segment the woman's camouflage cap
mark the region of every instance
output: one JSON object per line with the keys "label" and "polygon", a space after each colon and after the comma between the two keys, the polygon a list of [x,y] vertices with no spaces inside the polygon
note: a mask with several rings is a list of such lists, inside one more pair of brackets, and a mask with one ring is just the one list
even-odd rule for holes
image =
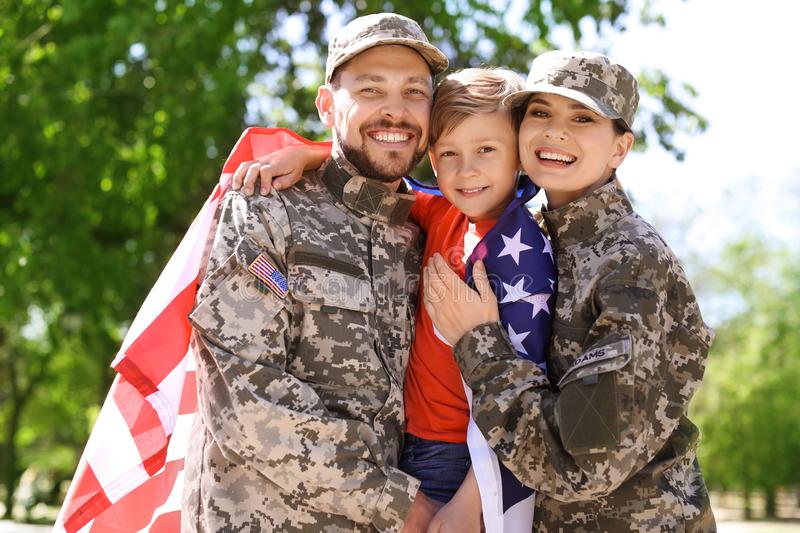
{"label": "woman's camouflage cap", "polygon": [[504,105],[514,107],[524,104],[530,95],[536,93],[548,93],[560,95],[577,101],[604,117],[611,119],[621,119],[631,129],[639,100],[637,80],[626,68],[614,62],[606,56],[589,52],[571,52],[553,51],[542,54],[534,59],[523,91],[512,94],[505,98]]}
{"label": "woman's camouflage cap", "polygon": [[403,45],[411,48],[418,52],[429,65],[434,75],[445,70],[448,66],[448,60],[444,53],[430,43],[420,26],[413,20],[398,14],[390,13],[379,13],[356,18],[339,31],[336,36],[329,42],[326,68],[325,83],[329,83],[335,69],[362,52],[372,47],[382,45]]}

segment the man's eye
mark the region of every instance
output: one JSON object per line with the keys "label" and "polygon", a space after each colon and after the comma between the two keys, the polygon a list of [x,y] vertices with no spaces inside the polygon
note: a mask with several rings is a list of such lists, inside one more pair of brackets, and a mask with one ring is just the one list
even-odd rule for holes
{"label": "man's eye", "polygon": [[370,94],[375,94],[379,91],[375,88],[371,87],[367,87],[360,90],[361,93]]}

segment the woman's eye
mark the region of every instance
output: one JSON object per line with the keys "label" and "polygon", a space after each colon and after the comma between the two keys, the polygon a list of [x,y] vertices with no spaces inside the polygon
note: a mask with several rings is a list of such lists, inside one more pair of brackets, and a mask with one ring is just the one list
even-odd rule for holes
{"label": "woman's eye", "polygon": [[575,118],[576,122],[583,123],[589,123],[594,122],[594,120],[591,116],[585,115],[580,115]]}
{"label": "woman's eye", "polygon": [[549,115],[545,111],[537,109],[533,109],[528,111],[528,115],[531,116],[539,118],[545,118]]}

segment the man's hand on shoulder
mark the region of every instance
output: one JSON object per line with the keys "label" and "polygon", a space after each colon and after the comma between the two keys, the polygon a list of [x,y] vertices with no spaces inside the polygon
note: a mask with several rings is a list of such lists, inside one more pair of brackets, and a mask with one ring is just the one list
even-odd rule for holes
{"label": "man's hand on shoulder", "polygon": [[418,491],[414,501],[405,519],[403,528],[401,533],[425,533],[432,519],[444,504],[428,497],[421,491]]}

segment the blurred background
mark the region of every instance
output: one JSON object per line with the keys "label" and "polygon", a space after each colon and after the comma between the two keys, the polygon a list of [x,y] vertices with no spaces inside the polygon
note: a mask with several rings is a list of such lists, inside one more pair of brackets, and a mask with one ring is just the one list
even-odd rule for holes
{"label": "blurred background", "polygon": [[[361,14],[392,10],[418,20],[434,43],[448,54],[453,68],[486,64],[508,66],[525,75],[533,56],[553,48],[584,48],[607,53],[639,75],[643,99],[637,117],[637,150],[619,172],[639,211],[655,225],[681,258],[698,293],[706,319],[717,331],[704,383],[689,412],[704,434],[699,455],[722,531],[800,531],[800,179],[797,35],[798,3],[767,0],[758,3],[716,0],[537,0],[359,1],[85,0],[0,0],[0,518],[43,523],[53,520],[113,377],[110,363],[142,301],[218,178],[222,162],[246,125],[286,126],[312,138],[326,138],[313,106],[317,86],[322,82],[326,42],[344,23]],[[3,521],[0,532],[22,528]],[[430,178],[430,167],[420,167],[419,177]]]}

